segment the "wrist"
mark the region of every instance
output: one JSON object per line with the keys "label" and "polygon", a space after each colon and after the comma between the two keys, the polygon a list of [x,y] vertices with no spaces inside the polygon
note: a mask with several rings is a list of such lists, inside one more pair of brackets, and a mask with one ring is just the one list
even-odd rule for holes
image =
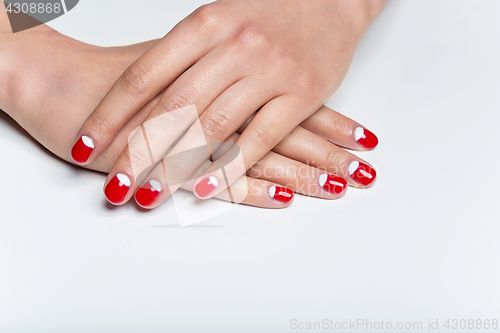
{"label": "wrist", "polygon": [[42,25],[22,32],[14,33],[0,33],[0,109],[14,118],[18,112],[19,106],[23,101],[18,99],[19,91],[21,90],[33,69],[33,64],[29,62],[25,61],[25,55],[35,53],[42,56],[43,52],[40,52],[48,40],[53,40],[59,36],[55,31],[44,25]]}

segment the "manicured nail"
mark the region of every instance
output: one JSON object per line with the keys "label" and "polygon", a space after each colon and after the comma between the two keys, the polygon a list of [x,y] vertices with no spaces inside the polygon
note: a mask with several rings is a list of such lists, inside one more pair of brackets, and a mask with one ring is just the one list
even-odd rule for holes
{"label": "manicured nail", "polygon": [[105,189],[105,194],[108,200],[112,203],[117,204],[122,203],[130,187],[131,183],[129,177],[123,174],[117,173],[108,184]]}
{"label": "manicured nail", "polygon": [[136,200],[139,205],[143,207],[148,207],[152,205],[161,194],[162,190],[160,182],[155,180],[151,180],[138,189],[135,195]]}
{"label": "manicured nail", "polygon": [[370,184],[375,180],[376,176],[376,171],[369,166],[363,163],[357,161],[353,161],[349,166],[349,174],[354,181],[362,185],[366,186]]}
{"label": "manicured nail", "polygon": [[328,174],[324,173],[326,174],[321,174],[319,178],[319,183],[321,187],[329,193],[338,194],[342,193],[346,188],[347,186],[347,181],[344,179],[340,177],[334,175]]}
{"label": "manicured nail", "polygon": [[284,203],[288,203],[289,202],[293,199],[294,193],[292,190],[285,187],[281,187],[274,186],[270,187],[269,192],[270,197],[276,200]]}
{"label": "manicured nail", "polygon": [[195,190],[197,195],[202,198],[206,198],[207,197],[218,187],[219,183],[218,178],[214,176],[211,176],[206,178],[201,181],[195,186]]}
{"label": "manicured nail", "polygon": [[83,135],[76,143],[73,148],[71,154],[74,161],[78,163],[85,163],[88,159],[94,149],[94,143],[93,141],[90,137]]}
{"label": "manicured nail", "polygon": [[378,139],[372,132],[367,129],[360,127],[358,127],[354,132],[355,141],[356,141],[362,146],[367,149],[371,149],[375,148],[378,144]]}

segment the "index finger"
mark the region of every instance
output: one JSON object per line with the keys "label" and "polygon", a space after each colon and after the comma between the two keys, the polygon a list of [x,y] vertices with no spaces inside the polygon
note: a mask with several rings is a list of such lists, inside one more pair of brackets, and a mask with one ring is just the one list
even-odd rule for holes
{"label": "index finger", "polygon": [[160,41],[127,69],[117,81],[96,109],[89,117],[80,130],[76,138],[72,151],[72,157],[78,164],[87,164],[93,161],[99,154],[105,150],[118,133],[136,113],[168,86],[187,69],[199,60],[212,46],[221,35],[210,33],[202,6],[197,11],[181,22]]}

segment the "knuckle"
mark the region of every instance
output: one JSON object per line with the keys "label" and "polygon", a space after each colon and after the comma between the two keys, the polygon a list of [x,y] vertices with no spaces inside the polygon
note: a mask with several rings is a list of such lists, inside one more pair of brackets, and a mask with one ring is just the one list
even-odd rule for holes
{"label": "knuckle", "polygon": [[247,193],[246,197],[243,202],[259,202],[263,196],[265,199],[267,196],[267,191],[268,193],[266,186],[263,186],[262,180],[253,178],[247,177],[246,182],[247,189]]}
{"label": "knuckle", "polygon": [[297,181],[302,182],[311,183],[311,179],[310,179],[312,175],[311,172],[312,169],[304,165],[302,165],[296,169],[296,177]]}
{"label": "knuckle", "polygon": [[265,147],[274,147],[277,143],[275,137],[275,135],[276,131],[274,126],[270,123],[264,123],[266,124],[261,124],[256,127],[254,131],[254,138],[257,145]]}
{"label": "knuckle", "polygon": [[258,194],[260,191],[260,183],[257,179],[248,177],[250,178],[247,178],[247,185],[249,190],[249,194]]}
{"label": "knuckle", "polygon": [[174,93],[168,97],[166,96],[161,99],[160,100],[157,105],[161,114],[176,110],[181,109],[193,104],[193,94],[186,91],[181,91],[183,92],[178,92]]}
{"label": "knuckle", "polygon": [[133,64],[126,70],[122,76],[120,81],[123,89],[128,93],[135,95],[139,95],[143,94],[146,90],[147,86],[148,78],[147,70],[141,65],[137,64]]}
{"label": "knuckle", "polygon": [[223,112],[215,112],[204,119],[202,123],[202,127],[204,130],[205,135],[208,139],[215,140],[221,139],[222,134],[224,134],[224,130],[230,122],[230,120],[227,115]]}
{"label": "knuckle", "polygon": [[341,149],[332,145],[326,149],[325,156],[326,154],[325,161],[325,166],[326,166],[328,170],[335,172],[336,174],[341,174],[343,173],[336,173],[342,170],[343,170],[343,165],[346,164]]}
{"label": "knuckle", "polygon": [[196,26],[201,29],[205,29],[212,30],[220,26],[221,26],[221,21],[222,17],[221,10],[217,4],[212,3],[210,4],[202,5],[192,13],[192,18]]}
{"label": "knuckle", "polygon": [[280,44],[276,44],[270,47],[268,52],[269,56],[272,67],[278,70],[285,70],[288,72],[291,70],[295,70],[301,67],[297,63],[296,58],[295,60],[294,52],[285,46]]}
{"label": "knuckle", "polygon": [[133,171],[134,175],[136,178],[146,169],[152,166],[153,164],[150,157],[148,150],[141,148],[136,149],[129,149],[128,154],[130,166]]}
{"label": "knuckle", "polygon": [[268,40],[262,29],[258,26],[253,24],[248,24],[241,27],[237,32],[234,37],[233,42],[234,46],[239,49],[245,49],[254,48],[259,50],[268,45]]}
{"label": "knuckle", "polygon": [[97,113],[93,115],[92,125],[91,125],[94,132],[94,133],[98,133],[100,135],[112,134],[113,130],[113,125],[114,121],[107,115],[103,113]]}
{"label": "knuckle", "polygon": [[169,186],[173,186],[182,184],[185,180],[184,173],[185,175],[185,169],[183,164],[182,163],[178,163],[178,161],[170,161],[166,159],[162,162],[163,164],[164,172],[164,176],[166,177],[165,181]]}
{"label": "knuckle", "polygon": [[342,134],[342,135],[350,138],[352,129],[352,122],[347,118],[342,115],[332,111],[332,113],[325,114],[325,116],[319,118],[325,125],[329,130],[329,133],[337,133],[337,135]]}
{"label": "knuckle", "polygon": [[282,76],[293,82],[297,78],[295,77],[305,71],[303,63],[297,54],[295,48],[294,50],[293,45],[290,45],[280,42],[270,44],[266,48],[267,64],[269,69],[272,74]]}
{"label": "knuckle", "polygon": [[227,176],[229,185],[230,184],[232,184],[243,175],[245,175],[247,170],[245,166],[239,163],[235,163],[232,161],[222,166]]}

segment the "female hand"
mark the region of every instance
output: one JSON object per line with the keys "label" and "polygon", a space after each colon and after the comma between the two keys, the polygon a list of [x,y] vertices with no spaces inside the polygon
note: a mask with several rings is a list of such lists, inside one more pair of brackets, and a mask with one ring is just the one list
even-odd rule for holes
{"label": "female hand", "polygon": [[[0,85],[6,89],[0,91],[0,106],[38,141],[60,158],[71,162],[71,157],[68,152],[74,136],[113,83],[127,67],[153,45],[156,41],[118,48],[102,48],[88,45],[68,38],[45,26],[34,28],[37,34],[27,33],[10,34],[0,41],[2,45],[0,57],[5,60],[0,67]],[[345,180],[328,174],[337,174],[348,179],[348,184],[355,185],[353,178],[343,171],[351,161],[364,162],[323,139],[327,139],[353,149],[362,149],[374,144],[366,139],[377,139],[367,131],[365,137],[356,139],[353,132],[359,132],[360,125],[327,108],[323,107],[301,125],[311,132],[298,128],[275,148],[275,153],[270,153],[250,170],[247,177],[243,177],[231,187],[233,197],[244,197],[242,203],[259,207],[282,208],[290,205],[294,192],[327,199],[335,199],[345,194]],[[85,167],[94,170],[109,172],[118,156],[125,147],[130,133],[145,120],[152,108],[144,107],[117,135],[106,151]],[[158,193],[138,192],[135,199],[142,205],[149,206],[144,200]],[[161,195],[149,208],[157,207],[166,197]],[[224,191],[216,197],[227,201],[230,197]],[[228,141],[235,142],[236,134]],[[153,179],[148,177],[144,184]],[[284,156],[296,156],[295,160],[291,158]],[[311,133],[317,133],[321,138]]]}
{"label": "female hand", "polygon": [[[161,117],[168,123],[173,124],[180,119],[185,119],[185,110],[196,110],[207,142],[225,142],[255,111],[260,110],[236,141],[244,160],[243,168],[227,165],[226,185],[217,186],[201,197],[209,198],[223,191],[288,135],[299,124],[314,113],[339,86],[349,66],[355,47],[368,26],[382,10],[386,0],[348,1],[306,0],[248,1],[236,0],[216,2],[202,7],[180,23],[148,52],[125,71],[79,132],[73,152],[79,163],[89,163],[102,153],[117,134],[135,114],[164,90],[164,94],[153,107],[145,121]],[[118,159],[110,175],[111,179],[118,173],[131,175],[131,186],[137,188],[140,182],[132,169],[131,160],[148,160],[148,151],[127,147]],[[180,122],[176,130],[156,132],[149,143],[166,147],[165,151],[192,122]],[[212,177],[221,179],[221,174],[202,172],[206,176],[195,182],[194,187]],[[83,155],[78,150],[82,147],[92,149]],[[163,154],[155,155],[154,163],[158,163]],[[90,144],[86,147],[82,146],[82,137]],[[127,200],[133,194],[127,193],[123,199]]]}

